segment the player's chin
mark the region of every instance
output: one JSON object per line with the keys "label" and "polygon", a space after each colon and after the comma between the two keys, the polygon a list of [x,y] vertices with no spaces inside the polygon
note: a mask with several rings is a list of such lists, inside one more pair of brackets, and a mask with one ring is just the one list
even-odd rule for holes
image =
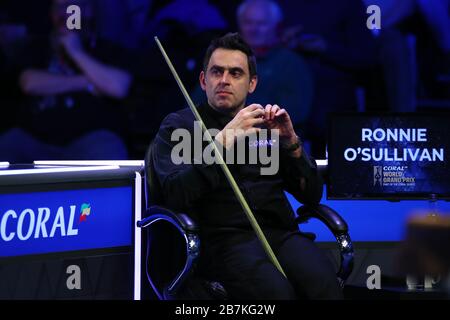
{"label": "player's chin", "polygon": [[216,103],[216,106],[221,108],[222,109],[232,109],[234,105],[233,102],[227,99],[217,99],[215,105]]}

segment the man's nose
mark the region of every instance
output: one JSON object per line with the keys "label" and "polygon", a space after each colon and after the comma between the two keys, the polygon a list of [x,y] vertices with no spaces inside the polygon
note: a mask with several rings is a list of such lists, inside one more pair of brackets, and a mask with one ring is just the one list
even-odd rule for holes
{"label": "man's nose", "polygon": [[229,84],[229,79],[230,75],[228,71],[225,71],[225,73],[224,71],[220,80],[221,83],[224,84]]}

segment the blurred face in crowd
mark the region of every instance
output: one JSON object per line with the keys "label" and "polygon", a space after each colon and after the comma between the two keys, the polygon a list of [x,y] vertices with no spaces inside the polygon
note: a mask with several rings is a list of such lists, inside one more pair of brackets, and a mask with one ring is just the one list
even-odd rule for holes
{"label": "blurred face in crowd", "polygon": [[276,15],[274,9],[269,2],[263,0],[261,1],[251,1],[242,7],[238,13],[238,21],[240,29],[240,32],[245,41],[254,49],[269,47],[277,43],[277,31],[280,19]]}
{"label": "blurred face in crowd", "polygon": [[82,19],[81,31],[88,31],[86,30],[89,26],[89,23],[93,20],[94,16],[94,9],[91,0],[53,0],[51,9],[50,14],[53,25],[56,32],[60,34],[64,34],[70,31],[67,27],[67,19],[71,16],[67,12],[67,8],[72,5],[76,5],[80,7],[81,13],[81,21]]}
{"label": "blurred face in crowd", "polygon": [[244,107],[247,95],[255,90],[257,82],[257,77],[250,77],[247,55],[243,52],[238,50],[233,50],[218,48],[212,54],[207,67],[207,71],[202,71],[200,75],[200,83],[202,88],[206,93],[210,105],[218,111],[234,116],[238,111]]}

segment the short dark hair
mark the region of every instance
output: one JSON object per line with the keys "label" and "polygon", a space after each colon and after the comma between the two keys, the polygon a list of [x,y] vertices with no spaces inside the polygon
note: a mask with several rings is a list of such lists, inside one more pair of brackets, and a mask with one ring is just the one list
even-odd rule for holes
{"label": "short dark hair", "polygon": [[214,39],[210,44],[206,52],[203,63],[203,68],[204,72],[206,72],[211,57],[214,51],[219,48],[231,50],[238,50],[246,54],[249,68],[250,78],[257,75],[257,71],[256,58],[252,49],[251,48],[238,33],[227,33],[227,34],[219,38]]}

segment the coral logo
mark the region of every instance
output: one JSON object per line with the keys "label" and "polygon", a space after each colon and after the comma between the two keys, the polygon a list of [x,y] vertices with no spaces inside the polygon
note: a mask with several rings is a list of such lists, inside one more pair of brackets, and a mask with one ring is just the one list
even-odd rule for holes
{"label": "coral logo", "polygon": [[91,211],[91,205],[89,204],[84,203],[81,205],[80,214],[81,214],[79,219],[79,223],[81,223],[87,220],[87,217],[90,215]]}
{"label": "coral logo", "polygon": [[21,241],[25,241],[31,238],[37,239],[40,238],[52,238],[56,236],[66,237],[78,235],[78,229],[74,228],[74,223],[76,212],[76,205],[71,205],[68,221],[64,211],[64,207],[60,206],[57,211],[55,216],[52,216],[50,208],[43,207],[36,210],[29,208],[22,210],[20,214],[16,213],[16,211],[12,209],[3,214],[0,223],[0,239],[7,242],[14,240],[16,237]]}

